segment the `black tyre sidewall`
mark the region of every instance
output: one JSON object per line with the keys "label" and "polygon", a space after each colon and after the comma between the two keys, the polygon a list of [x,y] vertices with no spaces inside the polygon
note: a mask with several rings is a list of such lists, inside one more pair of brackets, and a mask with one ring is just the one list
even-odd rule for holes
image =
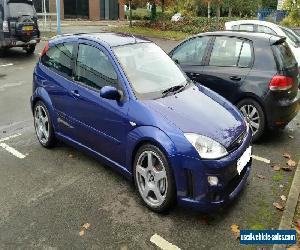
{"label": "black tyre sidewall", "polygon": [[255,107],[258,111],[260,120],[260,125],[258,130],[256,134],[254,136],[253,134],[252,141],[254,142],[258,141],[264,133],[266,128],[266,120],[264,112],[260,104],[256,101],[252,99],[248,98],[241,101],[237,104],[237,106],[239,109],[243,106],[247,105],[251,105]]}
{"label": "black tyre sidewall", "polygon": [[[144,144],[144,145],[140,147],[136,154],[134,162],[133,171],[134,180],[135,186],[139,195],[140,199],[144,205],[154,212],[161,213],[167,212],[171,207],[175,205],[176,199],[176,188],[174,176],[171,168],[168,162],[168,160],[164,153],[157,147],[151,144]],[[153,207],[148,205],[144,200],[139,191],[139,190],[136,178],[136,167],[139,156],[145,151],[153,151],[159,156],[163,163],[166,171],[168,185],[167,192],[165,200],[161,206],[157,207]]]}
{"label": "black tyre sidewall", "polygon": [[35,121],[34,121],[34,125],[37,138],[41,145],[46,148],[50,148],[54,146],[56,141],[56,140],[53,127],[52,124],[51,116],[50,115],[47,106],[41,101],[39,101],[35,104],[34,109],[34,118],[35,120],[35,111],[37,106],[42,106],[45,110],[47,114],[48,118],[49,126],[49,136],[48,140],[46,144],[42,143],[39,139],[36,130]]}

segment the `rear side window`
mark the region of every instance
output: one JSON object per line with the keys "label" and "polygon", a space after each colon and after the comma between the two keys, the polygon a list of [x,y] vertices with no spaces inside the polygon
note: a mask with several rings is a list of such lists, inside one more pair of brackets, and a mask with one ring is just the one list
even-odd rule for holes
{"label": "rear side window", "polygon": [[258,32],[270,34],[276,35],[276,32],[270,28],[265,26],[260,25],[257,27],[258,31]]}
{"label": "rear side window", "polygon": [[252,24],[242,24],[239,26],[239,30],[244,31],[248,31],[253,32],[254,30],[254,25]]}
{"label": "rear side window", "polygon": [[173,54],[172,58],[173,60],[177,60],[179,64],[196,65],[201,65],[202,63],[203,58],[205,55],[205,53],[210,37],[198,37],[190,40],[186,42],[178,48],[177,49]]}
{"label": "rear side window", "polygon": [[45,66],[66,77],[72,77],[72,57],[73,53],[74,45],[70,43],[60,43],[62,44],[57,44],[56,46],[49,49],[46,53],[41,59],[42,64]]}
{"label": "rear side window", "polygon": [[281,69],[287,69],[292,67],[296,67],[294,66],[297,65],[297,62],[290,48],[286,42],[276,45],[273,45],[274,52],[278,62]]}
{"label": "rear side window", "polygon": [[77,59],[76,64],[76,75],[75,79],[80,82],[87,86],[91,87],[98,90],[105,86],[113,86],[118,87],[118,79],[117,74],[114,68],[110,59],[100,50],[98,48],[83,44],[80,44],[79,47]]}
{"label": "rear side window", "polygon": [[246,41],[237,38],[227,37],[216,37],[211,56],[209,64],[211,66],[228,67],[232,67],[236,66],[241,67],[249,67],[252,61],[252,47],[250,43]]}

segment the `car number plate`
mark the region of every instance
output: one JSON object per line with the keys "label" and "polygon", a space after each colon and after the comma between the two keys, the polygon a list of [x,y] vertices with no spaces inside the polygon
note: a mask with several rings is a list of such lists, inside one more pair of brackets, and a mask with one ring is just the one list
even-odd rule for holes
{"label": "car number plate", "polygon": [[239,175],[240,175],[244,168],[250,160],[251,158],[252,151],[252,147],[251,146],[247,148],[247,149],[240,158],[237,162],[237,170]]}
{"label": "car number plate", "polygon": [[23,29],[23,31],[32,31],[33,30],[33,26],[25,26],[21,29]]}

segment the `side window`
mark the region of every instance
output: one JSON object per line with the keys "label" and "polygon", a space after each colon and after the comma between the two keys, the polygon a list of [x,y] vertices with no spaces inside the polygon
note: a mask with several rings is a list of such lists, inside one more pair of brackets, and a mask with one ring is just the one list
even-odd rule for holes
{"label": "side window", "polygon": [[210,39],[210,37],[198,37],[190,40],[186,42],[176,50],[173,54],[172,59],[177,61],[181,64],[197,65],[201,65],[203,57],[204,57],[206,48],[207,48],[208,42]]}
{"label": "side window", "polygon": [[74,45],[70,43],[61,43],[49,49],[46,53],[41,59],[42,64],[51,69],[57,72],[57,73],[67,77],[72,77],[72,57],[73,53]]}
{"label": "side window", "polygon": [[237,25],[233,25],[231,29],[234,30],[239,30],[239,26]]}
{"label": "side window", "polygon": [[100,50],[98,48],[83,44],[80,44],[79,47],[77,59],[76,64],[76,74],[75,79],[80,82],[88,86],[98,90],[105,86],[113,86],[118,87],[117,73],[116,73],[112,64],[109,58]]}
{"label": "side window", "polygon": [[258,25],[258,32],[270,34],[276,35],[275,31],[268,27],[260,25]]}
{"label": "side window", "polygon": [[254,30],[254,25],[250,24],[242,24],[239,26],[239,30],[244,31],[248,31],[253,32]]}
{"label": "side window", "polygon": [[233,67],[237,66],[242,67],[247,67],[251,64],[252,54],[251,45],[247,42],[244,41],[237,38],[225,37],[216,37],[215,41],[211,55],[209,64],[210,66],[229,67]]}

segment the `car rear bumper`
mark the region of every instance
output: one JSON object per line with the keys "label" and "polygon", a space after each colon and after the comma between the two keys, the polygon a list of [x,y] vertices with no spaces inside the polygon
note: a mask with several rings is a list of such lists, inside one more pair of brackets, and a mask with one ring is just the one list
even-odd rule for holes
{"label": "car rear bumper", "polygon": [[[225,157],[217,160],[203,160],[195,159],[183,156],[182,155],[174,161],[175,166],[173,165],[177,188],[178,204],[182,206],[195,209],[200,211],[207,212],[223,207],[231,203],[239,194],[245,185],[251,169],[252,159],[247,163],[242,172],[238,175],[237,166],[237,162],[250,145],[252,135],[249,133],[240,147]],[[220,183],[216,186],[211,186],[208,182],[208,176],[214,176],[218,177]]]}
{"label": "car rear bumper", "polygon": [[39,37],[35,37],[33,38],[27,42],[24,42],[19,40],[15,38],[6,38],[3,40],[1,41],[0,39],[0,47],[5,47],[9,48],[14,47],[26,47],[30,46],[35,45],[40,42],[40,38]]}
{"label": "car rear bumper", "polygon": [[292,100],[285,100],[277,101],[271,100],[267,102],[266,107],[270,107],[266,110],[267,113],[268,126],[271,128],[282,128],[286,126],[298,113],[300,108],[300,91],[298,91],[298,95]]}

